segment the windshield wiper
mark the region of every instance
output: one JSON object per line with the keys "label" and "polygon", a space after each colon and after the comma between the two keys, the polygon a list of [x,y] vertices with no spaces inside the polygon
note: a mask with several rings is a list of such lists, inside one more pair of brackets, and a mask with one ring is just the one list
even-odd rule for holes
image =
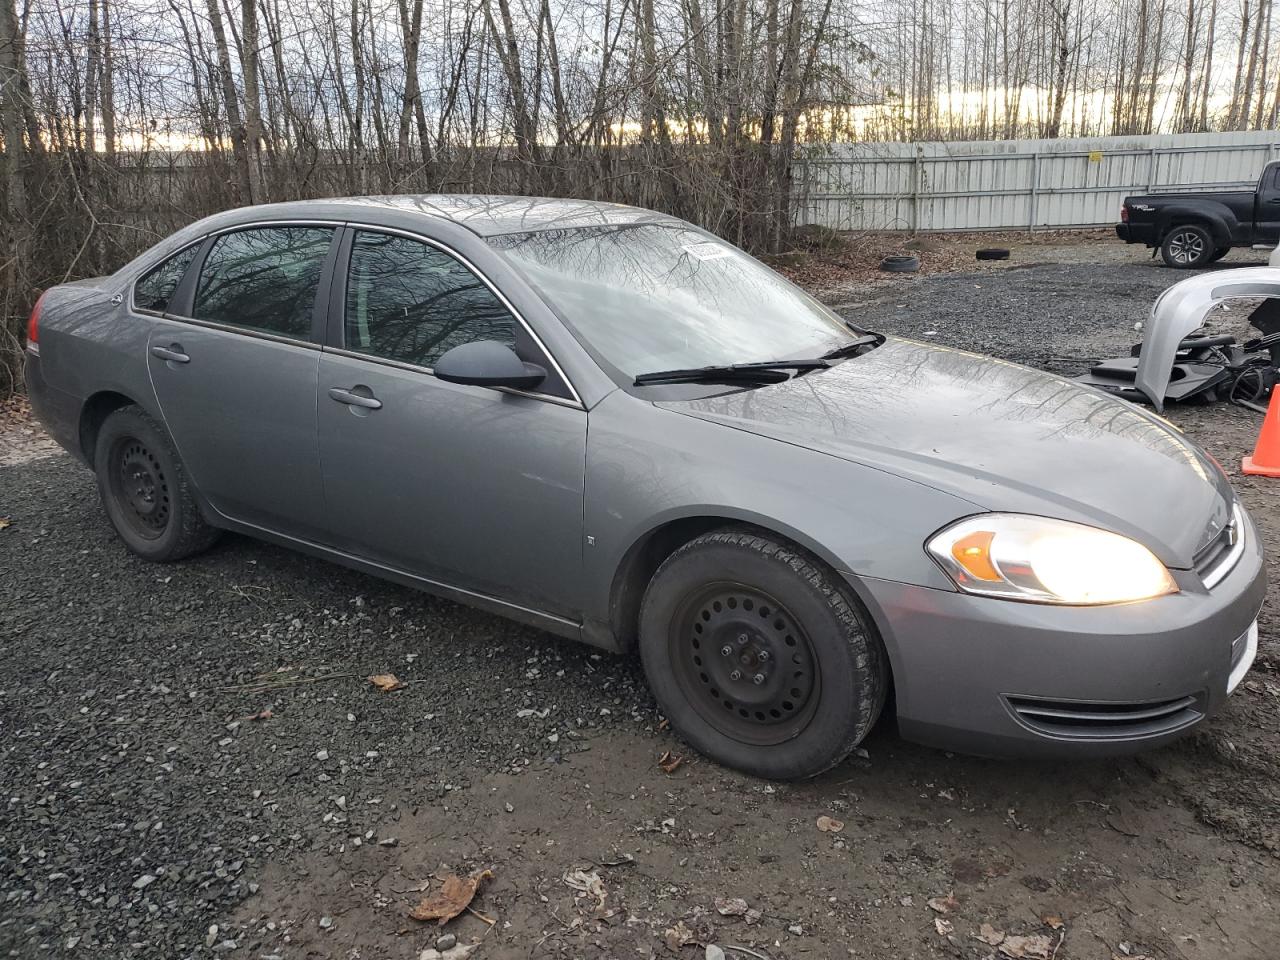
{"label": "windshield wiper", "polygon": [[634,385],[689,382],[725,382],[744,381],[766,383],[780,382],[789,378],[789,371],[806,371],[831,366],[825,358],[770,361],[709,366],[653,372],[636,375]]}
{"label": "windshield wiper", "polygon": [[871,332],[865,332],[852,340],[833,349],[822,355],[822,359],[829,360],[843,358],[856,355],[869,347],[873,348],[882,345],[887,338],[882,334]]}

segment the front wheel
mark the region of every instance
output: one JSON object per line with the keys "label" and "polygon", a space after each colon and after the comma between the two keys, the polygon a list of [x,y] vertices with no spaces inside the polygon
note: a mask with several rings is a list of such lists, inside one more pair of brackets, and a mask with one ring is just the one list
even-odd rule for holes
{"label": "front wheel", "polygon": [[640,620],[640,653],[653,694],[675,730],[705,756],[753,775],[784,780],[814,777],[841,762],[871,730],[885,701],[888,684],[886,658],[874,629],[847,587],[813,556],[747,528],[726,528],[703,535],[680,548],[662,564],[645,593]]}
{"label": "front wheel", "polygon": [[94,462],[101,500],[112,525],[128,548],[143,559],[159,562],[176,561],[209,547],[220,533],[203,519],[181,462],[164,428],[140,409],[129,405],[110,413],[103,423],[96,438]]}
{"label": "front wheel", "polygon": [[1212,260],[1217,247],[1212,237],[1206,229],[1193,223],[1173,227],[1166,236],[1161,246],[1162,257],[1167,265],[1176,269],[1195,269],[1208,265]]}

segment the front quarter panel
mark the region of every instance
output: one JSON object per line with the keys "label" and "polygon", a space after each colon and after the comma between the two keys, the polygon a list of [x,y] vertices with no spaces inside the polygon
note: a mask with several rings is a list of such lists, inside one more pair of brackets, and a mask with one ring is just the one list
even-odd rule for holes
{"label": "front quarter panel", "polygon": [[619,390],[591,411],[589,421],[585,518],[588,619],[607,621],[614,575],[631,548],[653,531],[675,520],[714,516],[757,525],[801,544],[840,572],[949,590],[955,589],[925,553],[923,544],[930,534],[950,521],[982,510],[970,502],[903,478],[801,447],[663,409]]}

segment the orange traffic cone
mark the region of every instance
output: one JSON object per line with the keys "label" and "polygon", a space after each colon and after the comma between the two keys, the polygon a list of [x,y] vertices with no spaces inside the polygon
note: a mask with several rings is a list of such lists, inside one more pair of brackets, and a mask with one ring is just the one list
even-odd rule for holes
{"label": "orange traffic cone", "polygon": [[1242,461],[1242,473],[1280,478],[1280,383],[1272,389],[1271,400],[1258,439],[1253,456],[1245,456]]}

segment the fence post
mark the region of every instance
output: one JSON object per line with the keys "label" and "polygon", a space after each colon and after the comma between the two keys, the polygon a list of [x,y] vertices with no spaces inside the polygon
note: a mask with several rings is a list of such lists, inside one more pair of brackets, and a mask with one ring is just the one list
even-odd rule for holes
{"label": "fence post", "polygon": [[912,189],[912,234],[914,235],[919,232],[920,224],[921,193],[923,185],[923,150],[920,144],[915,144],[915,156],[913,164]]}
{"label": "fence post", "polygon": [[1030,202],[1030,214],[1028,232],[1034,233],[1038,217],[1038,200],[1040,180],[1040,165],[1041,159],[1039,151],[1034,151],[1032,158],[1032,178]]}
{"label": "fence post", "polygon": [[1153,192],[1156,184],[1157,164],[1157,148],[1153,146],[1150,150],[1149,157],[1149,165],[1147,181],[1147,191],[1149,194]]}

